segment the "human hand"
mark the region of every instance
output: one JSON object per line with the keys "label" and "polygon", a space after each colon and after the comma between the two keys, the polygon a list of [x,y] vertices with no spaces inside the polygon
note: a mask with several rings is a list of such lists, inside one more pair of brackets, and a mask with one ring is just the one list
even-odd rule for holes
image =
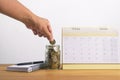
{"label": "human hand", "polygon": [[[44,36],[45,38],[46,36],[49,41],[53,41],[52,29],[51,28],[50,24],[48,20],[37,16],[30,11],[30,10],[25,7],[20,3],[19,4],[18,0],[0,0],[0,12],[11,17],[24,23],[27,27],[28,28],[32,30],[35,35],[39,35],[40,37]],[[17,9],[15,10],[14,8],[16,7]]]}
{"label": "human hand", "polygon": [[42,37],[42,36],[47,38],[49,41],[53,41],[53,37],[52,30],[50,24],[50,23],[47,19],[36,16],[33,16],[35,17],[31,17],[33,18],[31,19],[26,20],[25,24],[27,27],[28,28],[32,30],[34,34],[40,36],[38,37]]}

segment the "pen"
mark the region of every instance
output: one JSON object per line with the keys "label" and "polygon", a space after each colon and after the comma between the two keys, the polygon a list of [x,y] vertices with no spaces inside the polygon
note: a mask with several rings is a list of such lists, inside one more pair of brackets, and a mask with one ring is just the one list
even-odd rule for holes
{"label": "pen", "polygon": [[36,62],[31,62],[19,63],[16,65],[26,65],[35,64],[44,63],[44,61],[34,61]]}

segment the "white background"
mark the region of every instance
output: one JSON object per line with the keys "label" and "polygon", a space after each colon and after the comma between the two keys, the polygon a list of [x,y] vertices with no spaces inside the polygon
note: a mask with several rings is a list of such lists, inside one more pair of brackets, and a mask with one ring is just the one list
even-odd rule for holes
{"label": "white background", "polygon": [[[111,26],[116,28],[119,30],[120,30],[119,25],[120,27],[120,0],[19,0],[20,2],[34,13],[39,16],[47,18],[51,23],[51,24],[53,31],[54,37],[56,40],[58,42],[56,43],[61,45],[61,31],[62,27],[69,26],[109,26],[107,27]],[[2,14],[0,14],[0,64],[6,64],[22,62],[27,61],[44,60],[45,58],[45,45],[49,44],[49,42],[44,38],[40,38],[36,36],[33,35],[32,31],[28,30],[25,26],[25,25],[20,22],[13,19]]]}

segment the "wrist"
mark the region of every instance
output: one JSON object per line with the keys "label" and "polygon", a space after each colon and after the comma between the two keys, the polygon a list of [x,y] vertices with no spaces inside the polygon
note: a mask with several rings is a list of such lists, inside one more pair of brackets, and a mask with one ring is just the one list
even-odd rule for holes
{"label": "wrist", "polygon": [[28,14],[24,16],[23,17],[21,21],[22,22],[26,25],[31,26],[35,25],[34,21],[35,23],[35,19],[33,18],[37,17],[33,14],[31,13],[29,14]]}

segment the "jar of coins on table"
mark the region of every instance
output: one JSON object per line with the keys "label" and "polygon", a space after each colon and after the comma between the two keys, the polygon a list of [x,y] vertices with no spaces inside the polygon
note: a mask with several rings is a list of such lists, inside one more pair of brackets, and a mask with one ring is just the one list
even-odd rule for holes
{"label": "jar of coins on table", "polygon": [[45,62],[48,69],[59,69],[60,67],[60,46],[59,45],[55,45],[55,40],[54,42],[50,42],[50,45],[46,45],[46,49]]}

